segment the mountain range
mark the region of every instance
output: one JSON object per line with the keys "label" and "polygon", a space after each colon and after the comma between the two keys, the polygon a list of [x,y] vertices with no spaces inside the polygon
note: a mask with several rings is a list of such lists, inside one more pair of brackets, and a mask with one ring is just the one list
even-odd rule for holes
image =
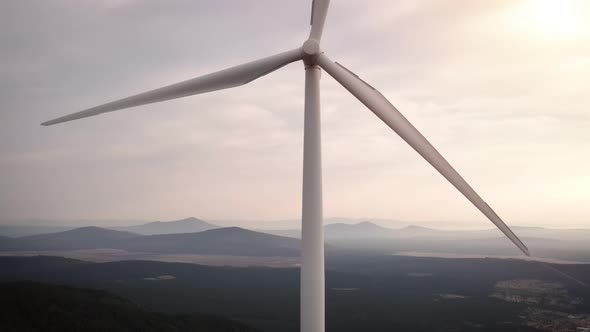
{"label": "mountain range", "polygon": [[[439,239],[486,239],[502,237],[501,232],[495,228],[491,228],[483,230],[455,230],[437,229],[414,225],[410,225],[403,227],[394,229],[382,226],[372,222],[366,221],[353,224],[343,223],[335,223],[324,225],[325,237],[328,240],[378,238],[403,238],[426,237],[435,237]],[[527,238],[550,239],[559,241],[580,242],[586,242],[590,241],[590,229],[551,229],[540,227],[523,227],[515,226],[511,228],[522,238]],[[263,230],[268,233],[285,236],[300,238],[301,234],[300,229],[291,229],[283,230],[279,229],[277,230]]]}
{"label": "mountain range", "polygon": [[[211,229],[224,227],[217,225],[192,217],[183,219],[170,221],[158,221],[128,226],[124,226],[110,227],[106,226],[103,228],[109,228],[114,230],[125,231],[145,235],[185,233],[199,232]],[[0,225],[0,236],[19,237],[43,234],[63,232],[84,226],[67,226],[56,224],[37,224],[33,221],[12,224]],[[72,224],[85,225],[92,225],[101,224],[104,222],[96,221],[96,222],[85,220],[68,223]],[[123,223],[126,221],[119,221],[116,223]]]}
{"label": "mountain range", "polygon": [[175,254],[195,254],[245,256],[299,256],[300,240],[252,231],[236,227],[221,228],[192,233],[145,235],[96,227],[84,227],[62,232],[15,238],[0,237],[0,251],[33,251],[56,250],[111,249],[118,249],[136,252]]}
{"label": "mountain range", "polygon": [[[337,239],[353,239],[376,238],[405,237],[436,235],[446,234],[450,232],[425,227],[412,225],[401,228],[395,229],[384,227],[372,222],[366,221],[355,223],[356,224],[340,223],[325,224],[324,229],[326,240]],[[278,235],[299,238],[301,237],[301,231],[298,229],[290,229],[286,230],[266,230],[267,233]]]}
{"label": "mountain range", "polygon": [[220,226],[192,217],[173,221],[157,221],[138,225],[114,228],[114,229],[124,231],[132,232],[137,234],[146,235],[168,234],[191,233],[200,232],[217,228],[220,228]]}
{"label": "mountain range", "polygon": [[[93,249],[115,249],[132,253],[136,259],[144,253],[153,257],[162,254],[177,254],[267,257],[299,257],[301,231],[297,229],[255,231],[237,227],[223,227],[195,218],[188,218],[169,222],[155,222],[115,229],[108,229],[96,227],[85,227],[52,233],[18,237],[0,236],[0,251],[64,251]],[[332,253],[339,250],[366,251],[385,254],[414,252],[514,256],[519,254],[499,230],[492,228],[485,230],[442,230],[413,225],[393,229],[368,221],[363,221],[355,224],[341,223],[332,223],[325,226],[325,237],[328,251]],[[539,227],[521,227],[515,226],[514,230],[523,241],[529,246],[534,256],[572,261],[590,261],[590,229],[550,229]],[[115,259],[125,259],[122,255]]]}

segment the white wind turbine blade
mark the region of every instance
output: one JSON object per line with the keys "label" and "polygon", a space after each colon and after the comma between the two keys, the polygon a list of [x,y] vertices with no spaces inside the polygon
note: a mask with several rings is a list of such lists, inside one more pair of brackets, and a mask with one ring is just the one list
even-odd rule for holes
{"label": "white wind turbine blade", "polygon": [[282,53],[247,63],[174,84],[118,100],[78,112],[64,116],[42,123],[42,125],[46,126],[101,114],[137,106],[184,97],[238,86],[246,84],[258,78],[276,70],[292,62],[302,59],[302,50],[300,48]]}
{"label": "white wind turbine blade", "polygon": [[318,59],[319,65],[391,128],[451,183],[493,223],[526,255],[530,256],[529,250],[523,243],[490,207],[471,187],[418,130],[378,91],[362,80],[356,75],[341,65],[332,61],[322,53]]}
{"label": "white wind turbine blade", "polygon": [[320,41],[322,36],[324,26],[329,6],[330,0],[313,0],[312,6],[311,21],[311,26],[312,26],[309,38],[315,40]]}

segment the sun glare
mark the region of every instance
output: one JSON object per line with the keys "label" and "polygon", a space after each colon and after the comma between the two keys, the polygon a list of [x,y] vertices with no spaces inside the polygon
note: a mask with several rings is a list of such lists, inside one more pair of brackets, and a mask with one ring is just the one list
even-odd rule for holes
{"label": "sun glare", "polygon": [[523,15],[518,15],[524,18],[522,22],[528,29],[532,29],[546,37],[563,38],[574,37],[582,32],[585,21],[583,12],[587,4],[583,3],[587,0],[527,0],[520,10]]}

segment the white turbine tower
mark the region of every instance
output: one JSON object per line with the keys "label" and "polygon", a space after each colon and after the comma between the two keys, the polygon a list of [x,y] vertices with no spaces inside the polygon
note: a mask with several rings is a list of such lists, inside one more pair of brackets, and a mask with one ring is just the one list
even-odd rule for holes
{"label": "white turbine tower", "polygon": [[525,254],[529,255],[528,249],[501,219],[415,127],[378,91],[342,65],[329,59],[320,48],[320,42],[329,5],[329,0],[314,0],[312,6],[311,29],[309,37],[301,47],[282,53],[174,84],[91,108],[42,123],[46,126],[137,106],[224,89],[240,86],[259,78],[295,61],[303,60],[305,67],[305,104],[302,223],[301,292],[300,312],[301,316],[301,332],[323,332],[325,324],[324,307],[325,290],[324,273],[324,247],[322,201],[320,106],[320,67],[324,70],[343,86],[392,129],[438,171],[470,201]]}

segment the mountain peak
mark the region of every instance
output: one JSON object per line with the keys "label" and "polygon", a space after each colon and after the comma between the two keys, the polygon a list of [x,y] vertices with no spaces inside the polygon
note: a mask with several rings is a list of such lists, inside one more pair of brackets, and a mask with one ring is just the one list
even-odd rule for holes
{"label": "mountain peak", "polygon": [[189,217],[187,218],[186,218],[178,220],[178,222],[203,222],[202,220],[195,217]]}
{"label": "mountain peak", "polygon": [[326,228],[331,229],[362,230],[375,230],[386,229],[386,228],[369,221],[365,221],[353,224],[343,223],[334,223],[326,225]]}
{"label": "mountain peak", "polygon": [[160,223],[161,224],[180,223],[206,223],[206,222],[202,220],[195,217],[188,217],[183,219],[168,221],[157,221],[149,223],[148,224]]}
{"label": "mountain peak", "polygon": [[189,217],[184,219],[169,221],[158,221],[147,223],[140,225],[131,226],[119,229],[125,230],[144,235],[170,234],[189,233],[201,232],[212,229],[219,228],[219,226],[215,225],[194,217]]}
{"label": "mountain peak", "polygon": [[433,229],[422,226],[416,225],[409,225],[401,229],[403,231],[434,231]]}
{"label": "mountain peak", "polygon": [[85,226],[61,232],[44,234],[32,236],[28,237],[36,237],[59,236],[111,236],[119,238],[130,237],[136,236],[138,235],[130,232],[120,231],[93,226]]}
{"label": "mountain peak", "polygon": [[354,226],[365,229],[383,229],[386,227],[383,227],[370,221],[365,221],[354,224]]}

